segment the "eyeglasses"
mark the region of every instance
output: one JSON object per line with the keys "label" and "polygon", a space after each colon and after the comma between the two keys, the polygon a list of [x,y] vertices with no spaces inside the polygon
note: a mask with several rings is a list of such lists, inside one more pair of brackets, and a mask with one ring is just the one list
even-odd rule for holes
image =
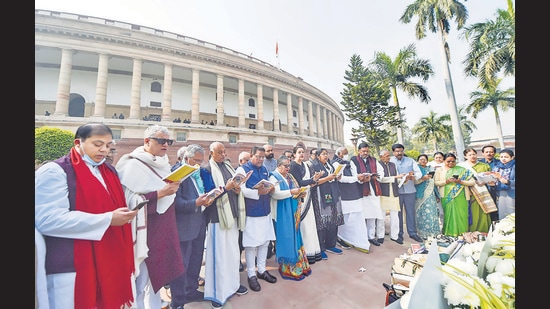
{"label": "eyeglasses", "polygon": [[290,164],[282,164],[282,166],[286,168],[290,168]]}
{"label": "eyeglasses", "polygon": [[169,146],[173,144],[174,140],[170,139],[158,138],[154,137],[150,137],[150,139],[153,139],[157,141],[158,143],[158,144],[162,145],[166,143],[168,143]]}
{"label": "eyeglasses", "polygon": [[322,154],[318,154],[324,156],[328,156],[328,153],[320,153]]}
{"label": "eyeglasses", "polygon": [[256,158],[261,160],[265,159],[265,156],[254,155],[255,158],[256,156]]}
{"label": "eyeglasses", "polygon": [[189,158],[192,159],[195,163],[200,165],[201,164],[205,161],[203,160],[198,160],[193,158]]}

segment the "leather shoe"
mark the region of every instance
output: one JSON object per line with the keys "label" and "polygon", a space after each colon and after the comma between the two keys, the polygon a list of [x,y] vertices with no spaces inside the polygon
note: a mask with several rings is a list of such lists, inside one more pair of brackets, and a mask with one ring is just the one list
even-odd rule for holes
{"label": "leather shoe", "polygon": [[251,290],[256,291],[260,291],[261,289],[261,287],[258,281],[256,276],[255,276],[248,278],[248,283]]}
{"label": "leather shoe", "polygon": [[204,301],[204,292],[203,292],[196,290],[191,292],[186,295],[186,303],[197,302]]}
{"label": "leather shoe", "polygon": [[414,236],[410,236],[410,238],[418,242],[422,243],[425,241],[417,235],[412,235]]}
{"label": "leather shoe", "polygon": [[391,240],[399,244],[403,244],[403,239],[399,238],[398,239],[394,239],[390,238]]}
{"label": "leather shoe", "polygon": [[265,272],[261,274],[259,272],[255,273],[257,274],[257,278],[262,279],[270,283],[275,283],[277,280],[277,278],[273,276],[266,270]]}
{"label": "leather shoe", "polygon": [[380,246],[380,243],[375,239],[369,239],[368,241],[372,244],[376,246]]}
{"label": "leather shoe", "polygon": [[378,238],[377,241],[381,244],[383,244],[384,240],[384,238]]}

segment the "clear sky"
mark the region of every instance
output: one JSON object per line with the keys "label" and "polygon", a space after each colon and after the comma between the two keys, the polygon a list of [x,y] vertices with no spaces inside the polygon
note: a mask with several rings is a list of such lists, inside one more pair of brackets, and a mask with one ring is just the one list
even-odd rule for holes
{"label": "clear sky", "polygon": [[[411,99],[398,91],[400,105],[405,108],[404,115],[410,128],[432,110],[440,115],[450,112],[443,77],[443,64],[437,34],[429,32],[426,38],[419,41],[414,37],[416,18],[406,25],[398,21],[405,9],[414,0],[282,0],[272,1],[250,0],[159,0],[153,1],[119,0],[35,0],[35,8],[107,18],[177,33],[233,49],[277,66],[321,90],[340,104],[345,72],[353,54],[358,54],[365,64],[373,60],[375,52],[384,52],[394,60],[399,50],[414,42],[419,58],[431,60],[435,75],[425,84],[432,100],[429,104],[422,103],[417,99]],[[460,31],[456,30],[456,24],[452,23],[452,27],[448,40],[451,51],[451,62],[450,67],[457,106],[470,103],[469,94],[476,90],[476,79],[464,75],[462,62],[465,58],[468,48],[466,41],[459,38]],[[496,9],[507,9],[507,0],[471,0],[462,2],[467,7],[469,16],[466,25],[495,18]],[[477,127],[472,139],[497,138],[497,132],[493,110],[486,110],[475,119],[471,118]],[[515,110],[500,114],[504,135],[515,135]],[[345,127],[346,143],[350,144],[352,122],[347,121]],[[515,78],[506,78],[501,84],[502,89],[515,86]],[[279,58],[275,52],[276,42],[279,49]]]}

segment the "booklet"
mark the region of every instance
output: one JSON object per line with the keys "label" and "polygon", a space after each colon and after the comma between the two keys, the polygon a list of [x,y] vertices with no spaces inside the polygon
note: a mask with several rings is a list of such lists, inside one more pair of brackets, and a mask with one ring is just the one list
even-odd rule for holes
{"label": "booklet", "polygon": [[252,170],[250,171],[244,175],[241,173],[237,173],[230,179],[232,179],[237,182],[237,185],[240,186],[241,184],[246,182],[249,178],[253,171]]}
{"label": "booklet", "polygon": [[200,168],[200,165],[198,165],[192,166],[185,163],[165,177],[163,180],[169,183],[177,181],[182,180],[182,181],[188,177],[194,172]]}
{"label": "booklet", "polygon": [[213,189],[207,193],[207,197],[211,200],[212,200],[216,199],[219,195],[223,194],[224,190],[222,186],[220,186],[218,187]]}
{"label": "booklet", "polygon": [[300,191],[299,193],[292,196],[295,199],[299,197],[299,195],[306,191],[310,186],[308,184],[307,186],[301,187],[300,186]]}
{"label": "booklet", "polygon": [[347,164],[338,163],[338,164],[335,168],[335,170],[333,174],[338,175],[341,171],[346,165]]}
{"label": "booklet", "polygon": [[258,183],[253,186],[254,189],[258,189],[259,187],[263,185],[264,187],[268,188],[275,185],[276,184],[278,184],[278,180],[275,184],[270,182],[270,181],[263,179],[258,182]]}

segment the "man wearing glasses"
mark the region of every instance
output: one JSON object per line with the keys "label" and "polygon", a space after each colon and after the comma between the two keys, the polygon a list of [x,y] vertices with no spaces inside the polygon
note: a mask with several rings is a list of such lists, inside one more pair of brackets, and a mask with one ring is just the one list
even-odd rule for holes
{"label": "man wearing glasses", "polygon": [[[265,157],[265,147],[255,146],[251,150],[251,160],[237,168],[236,172],[246,174],[250,171],[253,171],[246,183],[241,184],[241,189],[244,196],[246,212],[246,226],[243,232],[242,242],[245,249],[246,265],[249,287],[254,291],[260,291],[261,287],[257,279],[259,278],[271,283],[275,283],[278,279],[267,272],[266,265],[267,255],[269,242],[276,239],[272,221],[271,208],[270,204],[271,200],[270,193],[274,192],[274,186],[266,186],[262,185],[257,188],[253,187],[262,180],[269,181],[269,173],[267,169],[263,164]],[[256,271],[256,258],[258,271]]]}
{"label": "man wearing glasses", "polygon": [[[136,217],[132,221],[132,227],[134,238],[134,250],[136,270],[136,298],[135,303],[138,308],[161,308],[160,288],[180,275],[184,272],[183,260],[179,246],[179,242],[174,203],[175,196],[181,181],[167,183],[162,179],[171,172],[171,167],[167,153],[169,146],[173,144],[173,140],[169,138],[169,131],[165,126],[153,125],[146,128],[144,135],[144,144],[131,152],[122,156],[117,163],[116,168],[119,174],[125,193],[127,204],[131,208],[143,200],[149,200],[146,206],[140,209]],[[151,289],[155,293],[150,293]]]}

